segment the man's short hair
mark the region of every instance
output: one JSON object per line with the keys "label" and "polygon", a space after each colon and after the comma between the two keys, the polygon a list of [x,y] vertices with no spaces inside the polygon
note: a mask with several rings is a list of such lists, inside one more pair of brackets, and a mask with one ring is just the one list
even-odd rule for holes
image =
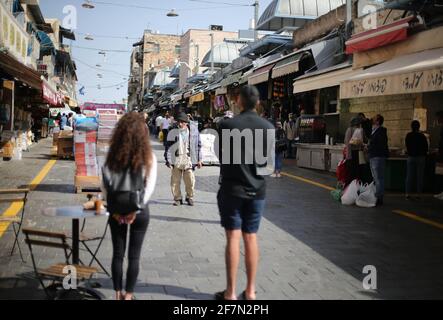
{"label": "man's short hair", "polygon": [[375,118],[376,122],[378,122],[380,126],[384,124],[384,117],[382,115],[378,114]]}
{"label": "man's short hair", "polygon": [[240,91],[240,98],[242,102],[244,110],[251,110],[255,108],[257,104],[260,99],[260,94],[258,90],[255,86],[248,85],[243,87],[242,87]]}
{"label": "man's short hair", "polygon": [[420,122],[417,120],[415,120],[411,122],[411,129],[414,131],[419,131],[420,129]]}

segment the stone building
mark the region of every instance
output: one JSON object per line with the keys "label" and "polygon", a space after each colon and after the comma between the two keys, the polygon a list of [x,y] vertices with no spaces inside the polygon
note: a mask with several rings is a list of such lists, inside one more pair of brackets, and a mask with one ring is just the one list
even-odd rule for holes
{"label": "stone building", "polygon": [[211,32],[214,36],[214,45],[223,43],[225,39],[238,39],[238,32],[218,31],[195,29],[190,29],[181,37],[180,46],[181,47],[180,60],[179,60],[182,64],[180,70],[179,86],[182,88],[186,85],[186,79],[192,75],[203,73],[207,68],[200,67],[204,57],[211,49]]}

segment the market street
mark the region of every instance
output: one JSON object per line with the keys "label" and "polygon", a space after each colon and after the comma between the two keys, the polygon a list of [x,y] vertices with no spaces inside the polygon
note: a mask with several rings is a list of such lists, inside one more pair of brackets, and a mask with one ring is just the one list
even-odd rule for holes
{"label": "market street", "polygon": [[[284,178],[269,180],[268,201],[260,232],[261,259],[258,277],[258,299],[380,299],[443,298],[443,279],[440,275],[443,265],[443,217],[437,212],[438,201],[426,196],[420,203],[405,202],[399,195],[388,195],[385,207],[370,209],[343,206],[334,201],[326,187],[334,185],[334,178],[322,173],[290,167],[283,170],[287,173]],[[216,198],[219,168],[205,167],[197,172],[195,207],[173,207],[169,184],[170,174],[163,161],[163,147],[155,140],[153,144],[159,163],[157,186],[151,201],[151,220],[141,257],[141,269],[136,290],[137,299],[213,299],[214,292],[222,290],[225,284],[224,251],[224,230],[220,227]],[[57,160],[47,173],[40,171],[52,160],[50,155],[52,139],[46,139],[33,146],[20,162],[0,162],[0,188],[27,186],[38,174],[43,179],[30,194],[26,209],[24,226],[55,231],[70,231],[70,219],[46,217],[41,214],[43,207],[82,204],[86,200],[85,195],[74,194],[74,162],[70,160]],[[0,299],[44,299],[44,293],[34,277],[28,249],[21,234],[19,241],[27,263],[22,263],[17,251],[13,257],[8,256],[14,239],[11,225],[4,233],[0,227]],[[62,261],[63,257],[57,249],[35,250],[39,267]],[[365,290],[362,285],[363,267],[373,265],[377,270],[377,290]],[[102,234],[106,223],[106,217],[88,219],[86,233]],[[109,270],[112,252],[109,231],[99,254],[99,258]],[[98,281],[103,287],[99,290],[109,299],[113,298],[112,282],[105,274],[98,274]],[[244,266],[242,262],[239,289],[245,286]],[[4,215],[11,203],[0,203],[0,212]],[[392,211],[406,212],[413,215],[405,216]],[[81,251],[81,257],[88,261],[88,255]]]}

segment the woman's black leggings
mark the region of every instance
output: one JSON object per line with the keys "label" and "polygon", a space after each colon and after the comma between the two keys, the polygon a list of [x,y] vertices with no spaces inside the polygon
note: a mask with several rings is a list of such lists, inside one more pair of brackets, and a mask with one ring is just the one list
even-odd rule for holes
{"label": "woman's black leggings", "polygon": [[111,232],[113,248],[112,269],[112,276],[114,288],[115,291],[121,291],[123,288],[123,264],[126,248],[128,226],[129,228],[128,268],[127,271],[126,288],[126,292],[134,292],[134,288],[138,277],[141,251],[144,239],[149,223],[149,210],[147,206],[144,211],[138,214],[133,224],[129,226],[125,224],[119,224],[114,218],[110,217],[109,222]]}

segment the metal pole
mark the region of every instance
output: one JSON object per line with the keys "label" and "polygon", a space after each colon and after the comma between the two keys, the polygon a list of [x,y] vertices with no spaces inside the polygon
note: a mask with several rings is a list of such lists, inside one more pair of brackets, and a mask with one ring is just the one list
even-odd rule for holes
{"label": "metal pole", "polygon": [[214,34],[212,33],[210,33],[211,39],[211,74],[214,74]]}
{"label": "metal pole", "polygon": [[259,1],[257,0],[255,0],[254,7],[254,39],[255,41],[258,40],[258,30],[257,30],[259,15]]}

